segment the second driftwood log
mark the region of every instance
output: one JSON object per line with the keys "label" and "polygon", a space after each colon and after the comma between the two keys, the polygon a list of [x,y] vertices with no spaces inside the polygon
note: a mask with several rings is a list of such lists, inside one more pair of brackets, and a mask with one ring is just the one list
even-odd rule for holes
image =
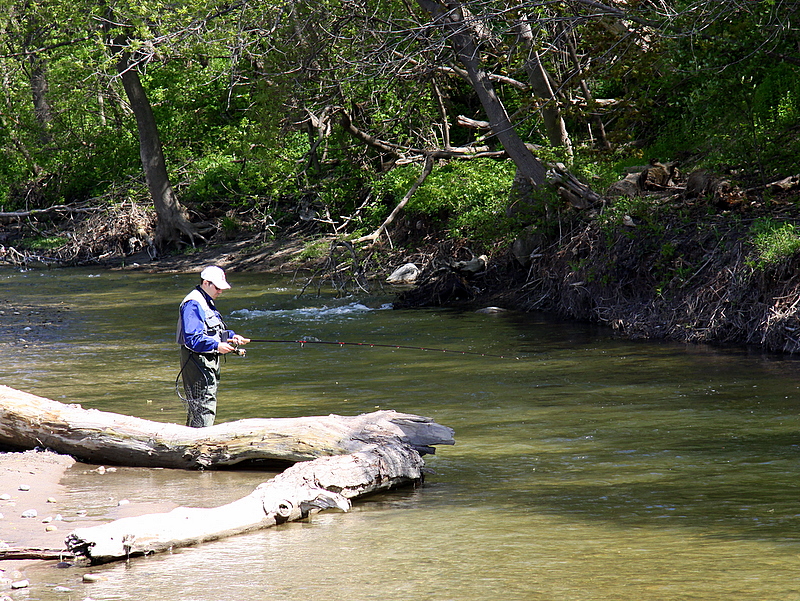
{"label": "second driftwood log", "polygon": [[421,481],[423,462],[419,454],[408,446],[396,443],[371,447],[355,453],[298,463],[258,487],[250,495],[226,505],[209,509],[179,507],[169,512],[124,518],[105,524],[73,531],[66,540],[67,547],[75,556],[83,556],[95,564],[166,551],[302,519],[314,512],[329,508],[350,509],[350,499],[402,485]]}

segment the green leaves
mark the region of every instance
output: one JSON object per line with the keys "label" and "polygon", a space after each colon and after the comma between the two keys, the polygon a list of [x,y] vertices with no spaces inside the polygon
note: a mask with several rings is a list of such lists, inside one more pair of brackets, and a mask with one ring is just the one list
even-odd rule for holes
{"label": "green leaves", "polygon": [[753,258],[748,262],[754,267],[760,269],[776,264],[790,257],[800,250],[800,233],[792,223],[777,221],[768,217],[756,220],[751,227],[751,232],[754,249]]}

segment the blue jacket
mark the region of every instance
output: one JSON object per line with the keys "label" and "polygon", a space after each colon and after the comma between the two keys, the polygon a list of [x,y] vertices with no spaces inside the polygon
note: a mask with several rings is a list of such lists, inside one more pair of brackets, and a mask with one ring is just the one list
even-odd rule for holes
{"label": "blue jacket", "polygon": [[234,332],[226,327],[211,298],[198,286],[185,297],[180,306],[176,339],[178,344],[186,346],[189,350],[199,353],[211,353],[216,352],[219,342],[225,341],[234,336]]}

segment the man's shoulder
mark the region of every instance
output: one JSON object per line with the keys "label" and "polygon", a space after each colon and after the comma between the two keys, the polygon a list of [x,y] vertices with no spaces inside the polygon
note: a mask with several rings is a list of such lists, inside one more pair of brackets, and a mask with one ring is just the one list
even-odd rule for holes
{"label": "man's shoulder", "polygon": [[201,291],[196,288],[187,294],[181,302],[182,307],[186,305],[187,303],[194,302],[202,306],[207,304],[206,300],[203,295]]}

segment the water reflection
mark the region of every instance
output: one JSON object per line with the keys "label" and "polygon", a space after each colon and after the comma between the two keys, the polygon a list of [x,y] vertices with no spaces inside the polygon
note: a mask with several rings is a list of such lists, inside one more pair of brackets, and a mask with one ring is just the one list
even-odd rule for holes
{"label": "water reflection", "polygon": [[[377,496],[357,504],[352,513],[325,512],[312,520],[165,555],[97,569],[106,580],[82,585],[79,570],[46,570],[26,599],[64,599],[52,587],[69,586],[76,598],[237,600],[262,599],[543,599],[795,599],[800,549],[798,361],[743,350],[625,341],[598,327],[555,322],[542,315],[482,315],[453,311],[390,311],[384,298],[350,299],[299,297],[288,281],[235,273],[232,288],[218,303],[234,329],[257,338],[339,340],[470,350],[520,358],[505,359],[394,349],[267,343],[250,346],[247,358],[231,358],[223,365],[219,419],[365,412],[380,407],[426,415],[456,429],[457,444],[426,460],[435,473],[422,488]],[[172,390],[177,369],[173,338],[177,304],[195,281],[193,276],[75,272],[0,273],[8,299],[66,303],[61,323],[27,334],[29,344],[8,346],[2,371],[3,383],[49,397],[156,420],[182,422],[182,409]],[[101,516],[113,510],[113,500],[124,495],[145,503],[159,499],[187,505],[223,501],[219,491],[247,494],[263,474],[232,472],[200,474],[126,470],[104,480],[77,472],[68,476],[73,508],[86,505]]]}

